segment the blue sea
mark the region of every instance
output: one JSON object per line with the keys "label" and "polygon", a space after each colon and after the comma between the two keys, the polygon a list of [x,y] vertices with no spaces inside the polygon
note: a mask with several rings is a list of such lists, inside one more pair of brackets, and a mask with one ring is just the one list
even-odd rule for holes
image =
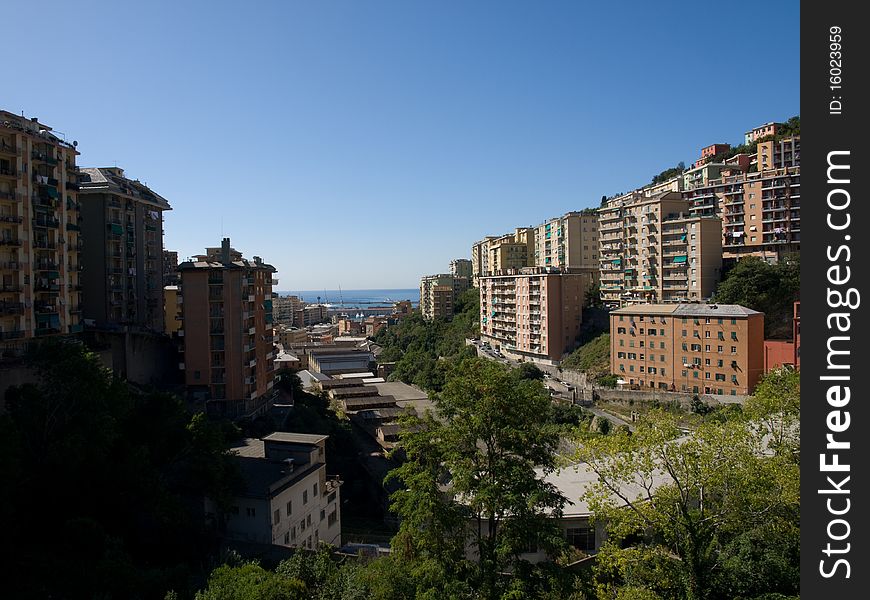
{"label": "blue sea", "polygon": [[294,295],[298,296],[304,301],[310,303],[324,303],[347,308],[363,308],[371,306],[390,305],[394,302],[405,300],[410,300],[415,308],[419,303],[419,289],[382,289],[360,290],[301,290],[279,291],[279,296]]}

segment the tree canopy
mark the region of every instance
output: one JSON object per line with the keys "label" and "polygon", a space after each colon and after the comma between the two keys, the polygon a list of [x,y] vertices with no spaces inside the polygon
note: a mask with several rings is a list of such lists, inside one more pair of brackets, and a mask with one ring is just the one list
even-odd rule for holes
{"label": "tree canopy", "polygon": [[792,334],[793,303],[799,298],[800,288],[800,255],[792,255],[773,265],[757,257],[751,256],[741,259],[727,273],[716,289],[711,301],[726,304],[738,304],[765,314],[765,338],[790,338]]}
{"label": "tree canopy", "polygon": [[0,527],[5,567],[17,574],[3,583],[9,597],[96,597],[159,598],[167,588],[183,589],[213,549],[214,539],[200,510],[203,495],[225,502],[237,478],[233,463],[226,454],[223,431],[199,415],[189,416],[178,399],[167,394],[135,392],[100,365],[98,358],[78,343],[49,339],[36,347],[26,363],[35,370],[37,383],[10,388],[6,394],[6,413],[0,416]]}

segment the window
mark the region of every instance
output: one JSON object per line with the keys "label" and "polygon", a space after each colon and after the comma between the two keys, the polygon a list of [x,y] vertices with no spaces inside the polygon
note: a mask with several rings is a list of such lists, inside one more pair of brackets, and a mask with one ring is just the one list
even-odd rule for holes
{"label": "window", "polygon": [[664,336],[665,335],[665,331],[664,329],[660,329],[659,334],[660,336]]}
{"label": "window", "polygon": [[719,340],[723,340],[724,342],[724,332],[720,331],[719,331],[717,336]]}
{"label": "window", "polygon": [[720,373],[716,373],[715,376],[715,380],[718,381],[724,381],[726,380],[725,375]]}
{"label": "window", "polygon": [[717,361],[717,367],[723,367],[723,360],[719,359]]}
{"label": "window", "polygon": [[293,526],[291,530],[291,540],[295,540],[296,538],[296,526]]}
{"label": "window", "polygon": [[665,344],[664,342],[660,342],[660,349],[665,349]]}
{"label": "window", "polygon": [[321,509],[320,512],[320,521],[323,521],[326,517],[326,513],[325,509]]}
{"label": "window", "polygon": [[292,513],[292,501],[288,501],[286,504],[286,515],[289,517]]}
{"label": "window", "polygon": [[311,514],[308,514],[306,520],[306,525],[310,527],[311,525]]}
{"label": "window", "polygon": [[705,379],[710,379],[711,377],[711,373],[709,372],[705,372]]}
{"label": "window", "polygon": [[683,338],[687,336],[687,330],[685,329],[683,329],[681,334]]}
{"label": "window", "polygon": [[718,345],[717,348],[717,352],[722,353],[723,351],[723,347],[722,345]]}
{"label": "window", "polygon": [[661,362],[665,362],[665,355],[660,355],[660,360]]}
{"label": "window", "polygon": [[711,332],[708,330],[704,332],[704,337],[708,339],[711,337]]}
{"label": "window", "polygon": [[305,521],[303,520],[301,521],[300,522],[300,531],[304,532],[305,530]]}
{"label": "window", "polygon": [[329,527],[333,526],[336,523],[337,519],[337,512],[338,511],[334,510],[329,514],[327,522]]}
{"label": "window", "polygon": [[711,359],[707,358],[706,360],[705,358],[705,366],[710,366],[711,364]]}
{"label": "window", "polygon": [[291,532],[287,531],[284,536],[284,543],[285,545],[289,545],[290,541],[290,533]]}
{"label": "window", "polygon": [[735,346],[731,346],[731,352],[732,354],[736,354],[737,352],[737,347]]}
{"label": "window", "polygon": [[273,517],[274,515],[274,519],[273,523],[277,524],[278,523],[280,522],[280,510],[278,509],[277,508],[274,512]]}
{"label": "window", "polygon": [[736,341],[737,341],[737,333],[732,331],[731,334],[731,340]]}
{"label": "window", "polygon": [[199,370],[195,370],[194,373],[194,379],[196,380],[200,380],[201,374]]}
{"label": "window", "polygon": [[307,504],[308,502],[308,492],[307,490],[303,490],[303,505]]}
{"label": "window", "polygon": [[709,345],[705,345],[705,350],[706,352],[710,352],[711,348],[712,347],[708,344]]}
{"label": "window", "polygon": [[681,376],[683,377],[687,377],[688,373],[688,371],[684,369],[684,370],[681,371]]}
{"label": "window", "polygon": [[249,517],[255,517],[256,513],[255,508],[251,507],[247,507],[246,510],[246,515]]}
{"label": "window", "polygon": [[316,498],[318,494],[318,485],[319,484],[315,483],[313,485],[313,497],[315,497]]}
{"label": "window", "polygon": [[595,533],[593,529],[588,527],[581,528],[567,528],[566,533],[567,543],[581,551],[590,552],[595,550]]}

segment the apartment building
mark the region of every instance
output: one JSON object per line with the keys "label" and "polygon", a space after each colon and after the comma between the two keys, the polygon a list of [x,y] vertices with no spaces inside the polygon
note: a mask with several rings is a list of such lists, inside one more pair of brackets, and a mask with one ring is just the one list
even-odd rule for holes
{"label": "apartment building", "polygon": [[475,287],[479,287],[479,277],[491,274],[489,263],[489,245],[491,241],[496,239],[498,236],[488,236],[483,239],[474,243],[471,248],[472,276],[472,282]]}
{"label": "apartment building", "polygon": [[557,365],[564,354],[576,348],[582,319],[582,309],[586,294],[592,283],[592,275],[588,272],[541,267],[529,267],[506,273],[480,278],[481,338],[510,357]]}
{"label": "apartment building", "polygon": [[751,130],[746,132],[744,136],[744,144],[750,144],[763,137],[775,135],[779,130],[782,124],[774,122],[768,122]]}
{"label": "apartment building", "polygon": [[693,163],[692,167],[698,167],[713,159],[717,155],[726,152],[730,149],[730,144],[724,143],[719,143],[715,144],[712,144],[701,149],[701,157]]}
{"label": "apartment building", "polygon": [[168,285],[163,288],[165,323],[164,328],[164,332],[171,336],[175,336],[181,327],[182,315],[179,288],[177,285]]}
{"label": "apartment building", "polygon": [[488,251],[489,255],[488,264],[490,274],[496,274],[512,269],[518,269],[534,265],[535,233],[535,228],[516,228],[514,232],[495,238],[488,243]]}
{"label": "apartment building", "polygon": [[456,277],[466,278],[470,280],[472,276],[472,263],[470,259],[459,258],[450,261],[450,274]]}
{"label": "apartment building", "polygon": [[714,215],[723,219],[723,259],[729,261],[752,255],[774,263],[787,255],[800,252],[800,166],[794,166],[757,172],[728,174],[685,192],[685,198],[691,202],[691,215]]}
{"label": "apartment building", "polygon": [[35,118],[30,119],[0,110],[0,357],[20,355],[30,339],[59,334],[77,333],[82,330],[82,314],[80,246],[80,222],[75,141],[71,144]]}
{"label": "apartment building", "polygon": [[773,170],[800,166],[800,136],[793,136],[776,141],[772,140],[764,142],[759,142],[757,146],[757,170],[762,171]]}
{"label": "apartment building", "polygon": [[177,333],[183,340],[183,354],[181,362],[189,399],[204,403],[210,413],[235,418],[246,418],[261,414],[268,406],[272,393],[274,374],[274,364],[272,312],[272,286],[278,282],[272,277],[276,269],[258,257],[248,261],[232,251],[229,238],[224,238],[221,251],[195,257],[178,265],[181,279],[182,329]]}
{"label": "apartment building", "polygon": [[533,258],[534,266],[579,269],[585,269],[592,273],[596,284],[598,279],[598,218],[596,210],[574,211],[546,221],[535,228],[534,238],[535,248]]}
{"label": "apartment building", "polygon": [[451,274],[439,274],[422,277],[420,285],[420,309],[424,318],[430,320],[440,318],[447,318],[453,315],[457,298],[469,288],[471,283],[470,279],[466,277],[458,277]]}
{"label": "apartment building", "polygon": [[602,301],[612,306],[642,302],[650,303],[698,301],[710,298],[721,275],[722,258],[721,241],[721,219],[714,216],[690,215],[691,202],[683,199],[681,193],[670,191],[654,196],[648,196],[640,190],[609,200],[598,212],[600,284]]}
{"label": "apartment building", "polygon": [[750,395],[764,371],[764,314],[737,305],[693,304],[648,304],[624,307],[610,312],[611,340],[611,372],[619,377],[627,386],[699,394]]}
{"label": "apartment building", "polygon": [[83,299],[83,315],[87,322],[101,328],[111,328],[119,326],[135,326],[162,333],[165,326],[163,290],[164,286],[163,211],[171,210],[169,202],[142,183],[126,177],[123,169],[116,167],[82,168],[79,179],[83,245],[81,255],[83,284],[86,290]]}
{"label": "apartment building", "polygon": [[178,263],[178,253],[175,251],[163,250],[163,286],[178,285],[179,280],[177,271]]}
{"label": "apartment building", "polygon": [[[328,436],[294,433],[277,432],[260,439],[247,438],[231,449],[240,470],[244,484],[243,490],[231,499],[230,512],[225,517],[224,535],[231,540],[270,545],[316,549],[321,541],[334,546],[341,546],[340,484],[338,476],[327,474],[326,443]],[[206,513],[215,518],[218,509],[209,499],[206,503]]]}

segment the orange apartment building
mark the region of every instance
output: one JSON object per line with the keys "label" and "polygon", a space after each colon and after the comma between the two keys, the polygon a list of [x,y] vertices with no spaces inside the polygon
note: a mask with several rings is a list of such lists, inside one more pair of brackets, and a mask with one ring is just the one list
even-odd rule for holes
{"label": "orange apartment building", "polygon": [[718,154],[728,151],[730,148],[730,144],[724,143],[719,143],[717,144],[712,144],[701,149],[701,157],[691,166],[697,167],[702,165],[713,158]]}
{"label": "orange apartment building", "polygon": [[460,277],[449,274],[422,276],[420,286],[420,308],[422,316],[428,320],[453,317],[455,304],[458,297],[469,288],[471,281],[468,277]]}
{"label": "orange apartment building", "polygon": [[39,121],[0,110],[0,357],[20,355],[30,339],[80,332],[82,328],[81,264],[79,258],[81,248],[76,155],[75,143],[68,143]]}
{"label": "orange apartment building", "polygon": [[510,357],[557,365],[564,354],[576,348],[582,319],[582,310],[586,293],[592,282],[591,273],[542,267],[529,267],[509,273],[480,278],[481,338]]}
{"label": "orange apartment building", "polygon": [[181,279],[180,294],[182,310],[182,327],[177,334],[183,341],[183,355],[181,364],[189,397],[195,401],[204,401],[208,413],[237,419],[253,417],[266,410],[273,392],[274,368],[274,337],[272,321],[272,286],[278,282],[272,277],[276,269],[255,256],[253,261],[244,259],[230,247],[230,240],[225,237],[221,248],[180,264],[178,268]]}
{"label": "orange apartment building", "polygon": [[764,345],[764,366],[765,372],[784,366],[791,366],[800,370],[800,301],[794,303],[792,340],[765,340]]}
{"label": "orange apartment building", "polygon": [[745,133],[744,139],[744,143],[748,145],[763,137],[774,135],[780,130],[781,124],[774,122],[768,122]]}
{"label": "orange apartment building", "polygon": [[692,204],[690,214],[721,217],[723,221],[723,260],[735,260],[752,255],[774,263],[789,254],[799,253],[801,228],[800,211],[800,166],[792,166],[764,171],[724,176],[684,192],[686,197]]}
{"label": "orange apartment building", "polygon": [[764,371],[764,314],[737,305],[691,304],[648,304],[621,308],[610,313],[611,339],[611,371],[630,387],[691,393],[741,396],[751,394]]}
{"label": "orange apartment building", "polygon": [[705,300],[711,296],[721,275],[722,258],[721,241],[721,219],[714,216],[690,215],[691,203],[683,198],[680,192],[670,191],[648,197],[642,190],[628,194],[610,199],[598,212],[599,263],[601,296],[603,301],[612,306],[636,303],[683,302]]}

